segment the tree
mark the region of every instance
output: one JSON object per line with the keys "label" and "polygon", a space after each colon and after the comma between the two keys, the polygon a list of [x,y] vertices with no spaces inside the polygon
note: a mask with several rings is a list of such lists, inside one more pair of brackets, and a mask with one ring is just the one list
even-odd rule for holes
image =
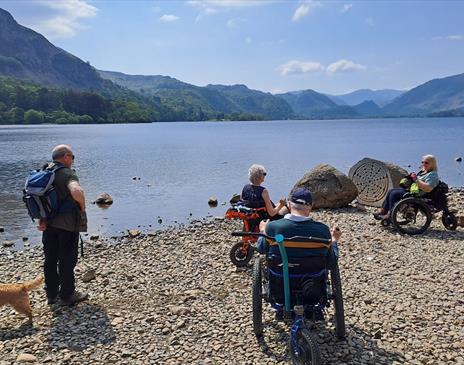
{"label": "tree", "polygon": [[37,111],[33,109],[30,109],[24,113],[24,122],[27,124],[40,124],[44,122],[44,116],[45,114],[43,112]]}

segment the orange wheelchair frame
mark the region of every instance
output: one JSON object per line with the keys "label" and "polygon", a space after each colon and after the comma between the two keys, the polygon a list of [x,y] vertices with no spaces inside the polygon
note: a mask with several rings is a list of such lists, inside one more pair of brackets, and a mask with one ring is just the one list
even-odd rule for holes
{"label": "orange wheelchair frame", "polygon": [[[259,232],[259,223],[266,218],[267,212],[266,207],[258,208],[251,208],[240,205],[235,205],[228,209],[225,215],[226,219],[240,219],[243,223],[243,231],[255,233]],[[251,259],[253,255],[254,248],[253,244],[257,241],[258,237],[254,236],[248,236],[244,235],[241,242],[236,243],[230,250],[230,260],[238,267],[243,267],[247,265]]]}

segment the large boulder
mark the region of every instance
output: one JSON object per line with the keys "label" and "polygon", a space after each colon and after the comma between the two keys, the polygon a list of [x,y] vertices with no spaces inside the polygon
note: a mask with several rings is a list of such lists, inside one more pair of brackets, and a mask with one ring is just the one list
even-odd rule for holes
{"label": "large boulder", "polygon": [[310,190],[313,195],[313,208],[338,208],[346,206],[354,200],[358,194],[358,190],[351,180],[344,174],[330,165],[326,164],[320,164],[312,170],[304,175],[295,185],[292,190],[298,187],[304,187]]}
{"label": "large boulder", "polygon": [[369,158],[364,158],[355,164],[349,171],[349,177],[357,187],[359,194],[357,199],[360,204],[371,206],[380,207],[382,204],[387,193],[390,189],[399,187],[399,183],[402,178],[407,175],[407,171],[399,166],[394,164]]}

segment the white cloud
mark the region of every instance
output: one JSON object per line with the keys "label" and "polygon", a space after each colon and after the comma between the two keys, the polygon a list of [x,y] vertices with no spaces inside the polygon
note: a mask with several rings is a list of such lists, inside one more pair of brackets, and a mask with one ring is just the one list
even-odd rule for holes
{"label": "white cloud", "polygon": [[57,1],[37,0],[37,3],[48,8],[55,13],[51,18],[41,21],[34,26],[34,29],[52,39],[59,38],[67,38],[76,35],[77,30],[85,28],[80,22],[81,19],[92,18],[96,16],[99,9],[90,4],[85,0],[67,0]]}
{"label": "white cloud", "polygon": [[186,3],[194,6],[201,7],[206,7],[229,8],[234,8],[247,7],[258,6],[262,5],[273,2],[269,0],[191,0]]}
{"label": "white cloud", "polygon": [[247,44],[251,44],[252,42],[252,38],[248,36],[248,37],[245,38],[245,43]]}
{"label": "white cloud", "polygon": [[292,21],[297,22],[309,14],[312,9],[314,8],[323,5],[318,1],[307,0],[303,2],[302,2],[295,11],[292,17]]}
{"label": "white cloud", "polygon": [[367,69],[366,68],[366,66],[359,64],[352,62],[354,61],[346,60],[343,59],[332,63],[328,66],[327,66],[326,70],[329,75],[332,75],[336,73],[343,72],[359,71]]}
{"label": "white cloud", "polygon": [[323,71],[325,66],[317,62],[305,62],[296,60],[292,60],[278,67],[282,76],[293,74],[300,74],[316,72]]}
{"label": "white cloud", "polygon": [[457,41],[464,40],[464,35],[459,35],[455,34],[455,35],[442,36],[438,36],[432,37],[433,42],[434,41],[443,40],[448,40]]}
{"label": "white cloud", "polygon": [[186,2],[186,3],[199,9],[200,13],[196,18],[196,22],[200,21],[204,16],[212,15],[218,13],[222,11],[227,11],[230,9],[237,9],[247,7],[267,5],[275,1],[276,0],[190,0]]}
{"label": "white cloud", "polygon": [[351,4],[344,4],[340,11],[343,13],[347,12],[351,9],[353,5]]}
{"label": "white cloud", "polygon": [[159,19],[164,22],[174,22],[180,19],[179,18],[179,17],[175,15],[169,14],[163,14]]}
{"label": "white cloud", "polygon": [[247,20],[243,18],[232,18],[227,21],[227,27],[232,29],[240,26],[240,24],[247,22]]}
{"label": "white cloud", "polygon": [[374,26],[375,23],[372,17],[367,17],[369,18],[365,18],[364,21],[365,24],[370,26]]}

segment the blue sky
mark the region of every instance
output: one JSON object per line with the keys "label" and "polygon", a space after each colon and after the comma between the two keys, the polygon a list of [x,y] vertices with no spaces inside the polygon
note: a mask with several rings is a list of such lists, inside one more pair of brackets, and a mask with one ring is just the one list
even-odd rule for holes
{"label": "blue sky", "polygon": [[464,1],[298,1],[232,0],[166,1],[22,0],[16,1],[0,0],[0,7],[10,11],[19,23],[40,32],[56,45],[70,52],[100,69],[118,71],[131,74],[155,74],[168,75],[196,85],[217,84],[245,84],[251,88],[275,93],[309,88],[321,92],[339,94],[362,88],[381,89],[385,88],[408,89],[431,79],[464,72]]}

